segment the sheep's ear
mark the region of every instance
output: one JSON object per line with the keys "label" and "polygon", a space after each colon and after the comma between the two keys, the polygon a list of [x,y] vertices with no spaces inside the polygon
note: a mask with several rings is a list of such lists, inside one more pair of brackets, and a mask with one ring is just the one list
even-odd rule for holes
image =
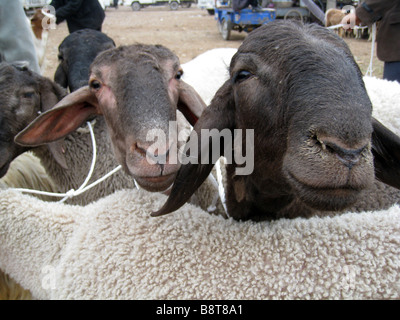
{"label": "sheep's ear", "polygon": [[54,108],[43,113],[38,117],[15,137],[15,142],[24,146],[36,146],[56,141],[63,138],[67,135],[75,130],[88,118],[98,114],[97,107],[97,99],[94,94],[91,93],[88,86],[86,86],[68,95],[55,105]]}
{"label": "sheep's ear", "polygon": [[[194,164],[190,163],[181,166],[176,178],[167,201],[159,211],[152,213],[152,216],[160,216],[174,211],[178,209],[188,201],[195,191],[196,191],[209,175],[214,165],[212,160],[213,150],[213,146],[211,142],[215,141],[210,139],[205,143],[201,144],[202,135],[212,129],[216,129],[220,132],[224,129],[229,129],[232,133],[235,125],[233,97],[230,83],[228,80],[219,90],[210,105],[203,113],[194,127],[186,145],[186,149],[196,145],[197,157]],[[224,146],[222,142],[222,135],[220,135],[220,155],[223,155]],[[203,163],[202,159],[208,159],[208,163]],[[196,143],[191,143],[193,138]],[[228,148],[232,148],[231,144]]]}
{"label": "sheep's ear", "polygon": [[67,75],[64,70],[61,63],[58,66],[54,75],[54,81],[64,88],[67,88],[68,86],[68,79]]}
{"label": "sheep's ear", "polygon": [[180,110],[193,127],[207,106],[206,105],[200,96],[195,90],[195,89],[188,84],[181,80],[179,88],[178,110]]}
{"label": "sheep's ear", "polygon": [[[40,82],[40,110],[42,113],[47,111],[54,107],[66,94],[66,91],[57,84],[50,80],[46,78],[41,78],[39,84]],[[48,144],[48,148],[50,152],[53,156],[56,161],[62,168],[66,169],[68,168],[66,160],[64,156],[64,148],[63,141],[56,141]]]}
{"label": "sheep's ear", "polygon": [[380,181],[398,189],[400,189],[400,138],[395,134],[375,119],[373,119],[372,150],[374,157],[375,172],[376,178]]}

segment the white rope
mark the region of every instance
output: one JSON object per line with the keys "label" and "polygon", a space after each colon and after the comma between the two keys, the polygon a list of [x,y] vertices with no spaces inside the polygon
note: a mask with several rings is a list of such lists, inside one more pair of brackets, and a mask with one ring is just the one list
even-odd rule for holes
{"label": "white rope", "polygon": [[[225,192],[223,184],[222,175],[220,164],[220,161],[217,161],[215,166],[216,170],[218,185],[219,185],[218,189],[218,193],[220,197],[223,207],[227,216],[230,217],[230,216],[227,209],[226,204]],[[220,158],[223,159],[225,158]]]}
{"label": "white rope", "polygon": [[92,141],[93,153],[92,161],[90,169],[88,174],[85,180],[81,186],[76,190],[72,189],[64,193],[56,193],[37,190],[20,188],[10,188],[13,190],[19,191],[21,192],[42,195],[48,196],[59,197],[64,198],[59,202],[63,202],[70,198],[77,196],[87,191],[106,179],[121,169],[120,165],[108,173],[91,184],[86,186],[92,176],[95,167],[97,150],[95,138],[91,124],[87,122]]}
{"label": "white rope", "polygon": [[[91,136],[92,142],[93,153],[91,165],[87,176],[85,180],[82,184],[77,190],[73,189],[70,190],[65,193],[59,193],[49,192],[38,190],[29,189],[21,188],[10,188],[10,189],[21,192],[41,195],[53,197],[59,197],[63,198],[59,202],[63,203],[68,199],[79,195],[89,190],[98,184],[102,182],[122,168],[121,164],[108,173],[94,182],[87,186],[87,184],[90,180],[93,174],[94,169],[97,158],[97,149],[96,142],[93,130],[91,123],[87,122],[88,128]],[[211,172],[208,178],[212,184],[218,191],[213,198],[212,203],[207,210],[211,212],[215,211],[218,198],[220,198],[224,209],[229,218],[229,215],[226,206],[225,195],[225,191],[223,185],[222,179],[222,175],[219,160],[216,164],[217,182]],[[134,178],[134,182],[137,189],[140,190],[140,187]]]}
{"label": "white rope", "polygon": [[[372,35],[370,61],[370,62],[365,75],[368,76],[372,76],[373,70],[373,60],[375,47],[376,33],[376,24],[375,22],[372,26]],[[337,29],[345,26],[345,24],[339,24],[328,27],[326,28],[330,29]],[[358,30],[362,30],[368,28],[368,26],[354,26],[354,28],[352,29]]]}
{"label": "white rope", "polygon": [[225,192],[222,177],[222,173],[220,165],[220,161],[221,161],[225,158],[221,157],[216,163],[215,166],[217,178],[217,182],[211,172],[208,177],[209,180],[217,190],[218,191],[214,196],[211,204],[207,209],[208,212],[214,212],[216,209],[216,205],[219,197],[221,200],[221,202],[227,217],[230,217],[226,205]]}
{"label": "white rope", "polygon": [[[216,192],[212,200],[211,204],[207,209],[207,211],[211,213],[215,211],[217,209],[216,206],[218,200],[220,196],[218,192]],[[215,179],[212,173],[210,173],[208,177],[208,179],[217,191],[218,189],[219,191],[219,186],[217,181]]]}
{"label": "white rope", "polygon": [[[327,29],[337,29],[339,28],[347,26],[344,24],[338,24],[336,25],[335,25],[327,27]],[[354,26],[354,28],[352,29],[358,30],[362,30],[368,28],[368,26]]]}
{"label": "white rope", "polygon": [[372,38],[371,43],[372,41],[371,47],[371,51],[370,62],[366,72],[367,77],[368,76],[372,76],[373,70],[373,60],[375,48],[376,32],[376,24],[375,22],[372,26]]}

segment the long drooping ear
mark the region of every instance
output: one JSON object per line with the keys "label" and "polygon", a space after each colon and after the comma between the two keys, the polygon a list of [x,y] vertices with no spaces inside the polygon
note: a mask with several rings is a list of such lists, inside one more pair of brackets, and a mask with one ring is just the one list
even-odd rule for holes
{"label": "long drooping ear", "polygon": [[[60,86],[49,79],[41,76],[39,83],[40,83],[40,112],[43,113],[49,110],[55,106],[66,94],[66,90],[60,87]],[[68,168],[66,160],[64,156],[64,150],[63,141],[56,141],[48,144],[48,148],[50,152],[53,156],[56,161],[62,168],[66,169]]]}
{"label": "long drooping ear", "polygon": [[[233,138],[233,130],[235,126],[234,113],[234,104],[232,90],[230,81],[227,81],[219,90],[216,94],[209,107],[205,109],[195,126],[191,134],[185,147],[187,151],[194,151],[189,149],[194,147],[196,153],[193,164],[190,160],[188,164],[183,164],[178,173],[168,199],[161,209],[152,213],[152,216],[160,216],[174,211],[184,205],[205,180],[210,173],[215,163],[218,159],[218,155],[223,155],[224,146],[222,140],[226,143],[225,138],[219,134],[222,130],[226,129],[231,133]],[[214,129],[214,134],[218,134],[219,151],[216,146],[213,146],[213,142],[218,142],[209,133]],[[191,152],[186,159],[193,159]],[[215,152],[218,152],[217,157],[215,157]],[[228,146],[232,150],[232,145]],[[202,142],[203,139],[207,139]]]}
{"label": "long drooping ear", "polygon": [[178,110],[180,110],[193,127],[207,106],[206,105],[200,96],[195,90],[195,89],[188,84],[181,80],[179,88]]}
{"label": "long drooping ear", "polygon": [[90,116],[99,114],[98,109],[97,99],[87,86],[86,86],[68,95],[64,98],[52,109],[42,114],[38,117],[15,137],[15,142],[24,146],[36,146],[56,141],[64,137],[75,130]]}
{"label": "long drooping ear", "polygon": [[399,137],[375,119],[373,119],[372,150],[374,157],[375,172],[376,178],[380,181],[398,189],[400,189],[400,137]]}
{"label": "long drooping ear", "polygon": [[40,102],[41,112],[43,113],[51,109],[62,99],[67,95],[67,91],[59,85],[55,83],[49,79],[41,76],[40,83]]}

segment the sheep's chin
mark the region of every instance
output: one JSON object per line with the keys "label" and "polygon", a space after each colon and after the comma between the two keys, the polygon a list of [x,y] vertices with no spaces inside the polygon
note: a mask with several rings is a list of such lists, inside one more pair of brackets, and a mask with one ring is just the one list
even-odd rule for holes
{"label": "sheep's chin", "polygon": [[139,186],[147,191],[152,192],[163,192],[170,188],[174,181],[176,176],[176,172],[172,174],[154,177],[134,177],[134,178]]}
{"label": "sheep's chin", "polygon": [[354,204],[362,191],[362,188],[360,189],[353,188],[349,186],[333,187],[322,187],[324,188],[309,185],[298,180],[293,175],[289,173],[289,181],[294,190],[296,195],[304,204],[313,209],[325,211],[341,211]]}

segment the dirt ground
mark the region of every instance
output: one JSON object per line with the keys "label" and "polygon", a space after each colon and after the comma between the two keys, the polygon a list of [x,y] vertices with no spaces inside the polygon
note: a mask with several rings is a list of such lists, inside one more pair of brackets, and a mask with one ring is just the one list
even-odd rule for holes
{"label": "dirt ground", "polygon": [[[167,7],[148,7],[135,12],[129,7],[120,6],[118,10],[111,8],[106,9],[106,16],[103,26],[103,32],[113,38],[117,45],[124,45],[136,43],[161,44],[171,49],[179,56],[181,63],[185,63],[200,54],[210,49],[223,47],[238,48],[247,34],[233,31],[231,36],[232,40],[224,41],[219,33],[215,18],[206,11],[195,7],[189,8],[180,8],[176,11],[172,11]],[[50,30],[46,54],[47,61],[45,66],[44,75],[53,78],[57,63],[57,54],[58,46],[68,34],[67,23],[62,23],[54,30]],[[364,74],[370,61],[371,41],[351,39],[346,40]],[[383,63],[378,60],[375,55],[373,65],[374,69],[373,76],[382,77]]]}

